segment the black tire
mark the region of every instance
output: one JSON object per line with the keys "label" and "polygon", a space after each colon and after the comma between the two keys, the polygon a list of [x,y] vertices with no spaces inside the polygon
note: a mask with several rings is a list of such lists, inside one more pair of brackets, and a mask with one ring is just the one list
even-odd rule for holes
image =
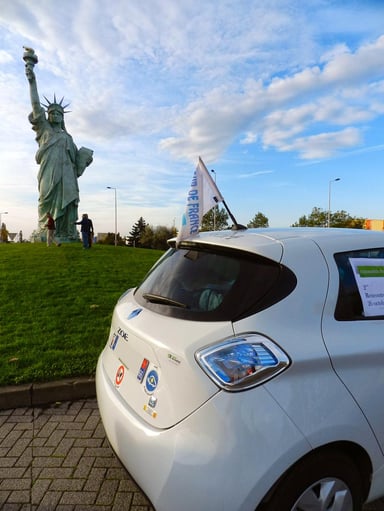
{"label": "black tire", "polygon": [[277,485],[271,496],[264,501],[256,510],[259,511],[361,511],[363,504],[362,485],[359,471],[352,459],[343,453],[325,451],[310,456],[304,459],[292,468]]}

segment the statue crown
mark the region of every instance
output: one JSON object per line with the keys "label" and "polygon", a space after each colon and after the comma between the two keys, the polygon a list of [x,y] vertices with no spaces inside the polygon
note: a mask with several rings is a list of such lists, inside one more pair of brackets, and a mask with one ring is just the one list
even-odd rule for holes
{"label": "statue crown", "polygon": [[56,110],[63,114],[65,113],[69,113],[69,111],[65,111],[65,108],[69,106],[69,103],[65,105],[63,105],[64,96],[58,103],[56,96],[54,93],[54,97],[53,102],[50,102],[46,96],[44,96],[45,100],[46,100],[47,104],[42,104],[43,107],[45,107],[48,114],[53,111]]}

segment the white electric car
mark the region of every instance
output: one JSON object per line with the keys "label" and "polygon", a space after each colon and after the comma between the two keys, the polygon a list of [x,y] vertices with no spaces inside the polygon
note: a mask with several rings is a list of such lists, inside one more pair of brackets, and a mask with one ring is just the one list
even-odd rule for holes
{"label": "white electric car", "polygon": [[175,245],[175,241],[138,287],[127,291],[119,300],[114,311],[109,338],[98,362],[96,378],[98,404],[107,437],[115,453],[158,511],[360,511],[364,502],[378,499],[384,491],[384,233],[364,230],[291,228],[287,229],[261,229],[204,233]]}

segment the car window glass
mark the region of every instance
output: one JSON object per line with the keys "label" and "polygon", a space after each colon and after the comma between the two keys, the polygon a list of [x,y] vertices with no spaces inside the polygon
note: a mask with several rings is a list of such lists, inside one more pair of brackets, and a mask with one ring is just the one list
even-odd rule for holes
{"label": "car window glass", "polygon": [[363,320],[375,318],[384,318],[384,248],[374,248],[335,254],[335,259],[339,273],[339,290],[337,303],[335,311],[335,319],[342,321],[351,320]]}
{"label": "car window glass", "polygon": [[216,248],[204,249],[170,249],[167,254],[149,274],[136,291],[135,296],[141,304],[162,314],[197,320],[217,321],[244,317],[255,311],[255,308],[260,310],[274,303],[291,292],[296,283],[294,274],[277,263],[256,255],[239,251],[222,251]]}

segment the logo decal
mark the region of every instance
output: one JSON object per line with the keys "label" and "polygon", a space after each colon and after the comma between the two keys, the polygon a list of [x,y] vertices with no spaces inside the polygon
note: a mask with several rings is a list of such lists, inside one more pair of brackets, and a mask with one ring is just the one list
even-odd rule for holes
{"label": "logo decal", "polygon": [[143,309],[142,308],[138,308],[138,309],[133,310],[129,315],[127,319],[129,320],[139,315]]}
{"label": "logo decal", "polygon": [[145,384],[145,388],[148,394],[152,394],[156,389],[158,384],[159,378],[157,371],[153,369],[148,373]]}
{"label": "logo decal", "polygon": [[128,335],[124,330],[119,327],[118,326],[117,333],[126,341],[128,341]]}
{"label": "logo decal", "polygon": [[173,363],[177,365],[179,365],[181,364],[181,360],[175,355],[171,353],[168,353],[168,360]]}
{"label": "logo decal", "polygon": [[120,386],[122,382],[124,377],[125,371],[124,365],[121,365],[117,370],[115,378],[115,383],[118,388]]}

